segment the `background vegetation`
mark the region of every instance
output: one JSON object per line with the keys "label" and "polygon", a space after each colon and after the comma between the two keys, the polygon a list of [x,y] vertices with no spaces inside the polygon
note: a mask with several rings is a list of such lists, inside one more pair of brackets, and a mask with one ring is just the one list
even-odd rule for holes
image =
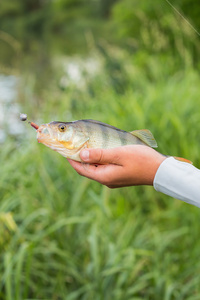
{"label": "background vegetation", "polygon": [[[0,183],[0,300],[22,299],[113,300],[184,300],[200,300],[200,271],[199,252],[200,246],[199,209],[156,192],[152,187],[133,187],[111,190],[77,175],[60,155],[38,144],[35,139],[35,132],[25,124],[23,134],[14,134],[13,115],[8,114],[2,128],[6,133],[6,138],[0,145],[1,178]],[[22,112],[26,112],[31,120],[41,123],[57,120],[71,120],[85,118],[97,119],[127,130],[147,128],[152,131],[159,145],[158,151],[170,155],[182,156],[191,160],[200,169],[199,143],[200,121],[199,110],[200,105],[199,46],[199,36],[186,21],[178,15],[166,1],[106,1],[62,0],[50,1],[0,1],[0,74],[17,78],[17,96],[14,103],[6,103],[3,107],[19,105]],[[193,0],[177,1],[172,3],[187,19],[199,32],[199,5]]]}

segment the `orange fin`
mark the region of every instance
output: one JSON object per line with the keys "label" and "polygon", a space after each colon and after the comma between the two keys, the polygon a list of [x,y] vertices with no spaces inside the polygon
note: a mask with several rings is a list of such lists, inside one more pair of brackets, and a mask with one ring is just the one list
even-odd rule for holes
{"label": "orange fin", "polygon": [[172,156],[177,160],[191,164],[194,164],[189,160],[184,158]]}

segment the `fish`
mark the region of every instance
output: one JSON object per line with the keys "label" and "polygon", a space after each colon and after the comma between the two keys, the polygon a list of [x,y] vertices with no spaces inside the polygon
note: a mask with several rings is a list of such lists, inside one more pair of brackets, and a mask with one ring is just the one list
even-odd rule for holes
{"label": "fish", "polygon": [[35,128],[37,132],[37,139],[39,143],[41,143],[55,151],[59,153],[66,158],[69,158],[81,162],[80,151],[85,148],[101,148],[105,149],[114,148],[121,146],[130,145],[145,145],[153,148],[157,148],[157,143],[155,139],[150,131],[146,129],[140,130],[136,130],[129,132],[107,124],[99,121],[88,119],[83,119],[69,122],[65,122],[55,121],[38,126],[36,123],[31,122],[31,126]]}

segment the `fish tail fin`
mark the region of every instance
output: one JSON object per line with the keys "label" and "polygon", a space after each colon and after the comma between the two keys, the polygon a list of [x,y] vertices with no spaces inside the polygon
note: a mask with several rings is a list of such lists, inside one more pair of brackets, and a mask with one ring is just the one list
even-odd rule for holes
{"label": "fish tail fin", "polygon": [[143,142],[149,146],[153,148],[158,148],[157,143],[155,139],[150,131],[146,129],[142,129],[144,130],[136,130],[131,132],[129,132],[133,135],[138,138]]}
{"label": "fish tail fin", "polygon": [[191,164],[192,164],[194,163],[189,160],[184,158],[173,156],[176,160],[184,162]]}

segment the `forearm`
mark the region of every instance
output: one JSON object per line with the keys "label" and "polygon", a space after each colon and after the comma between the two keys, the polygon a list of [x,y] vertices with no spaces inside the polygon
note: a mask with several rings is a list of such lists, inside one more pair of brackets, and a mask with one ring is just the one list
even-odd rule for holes
{"label": "forearm", "polygon": [[162,162],[156,173],[153,184],[155,189],[158,191],[168,195],[177,199],[182,200],[195,206],[200,207],[200,170],[191,165],[187,163],[181,162],[177,160],[172,157],[168,157],[164,162]]}
{"label": "forearm", "polygon": [[175,198],[179,199],[194,205],[200,207],[200,171],[189,163],[181,162],[171,157],[167,158],[158,152],[146,146],[138,145],[131,146],[125,146],[113,149],[91,149],[83,150],[80,155],[83,162],[87,163],[87,168],[81,163],[69,160],[70,163],[79,174],[99,182],[111,188],[121,187],[135,185],[153,185],[156,190]]}

